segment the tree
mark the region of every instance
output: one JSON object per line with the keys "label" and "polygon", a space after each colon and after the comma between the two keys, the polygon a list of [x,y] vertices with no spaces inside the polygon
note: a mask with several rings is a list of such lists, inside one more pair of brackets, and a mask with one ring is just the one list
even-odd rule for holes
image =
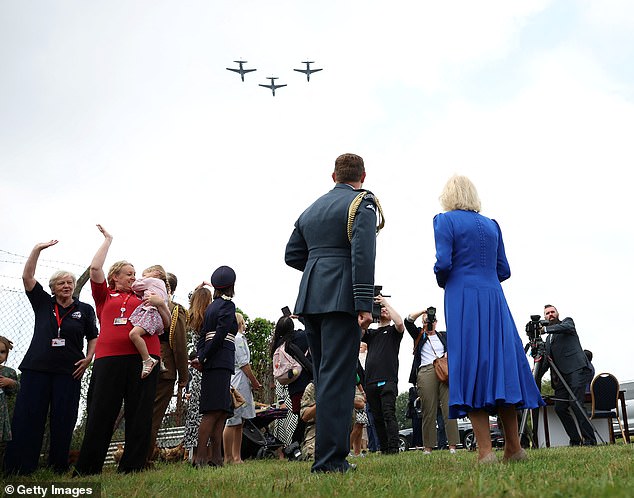
{"label": "tree", "polygon": [[406,391],[398,395],[396,399],[396,416],[398,424],[400,430],[407,428],[411,428],[412,424],[412,420],[406,417],[407,411],[407,407],[409,400],[409,393]]}

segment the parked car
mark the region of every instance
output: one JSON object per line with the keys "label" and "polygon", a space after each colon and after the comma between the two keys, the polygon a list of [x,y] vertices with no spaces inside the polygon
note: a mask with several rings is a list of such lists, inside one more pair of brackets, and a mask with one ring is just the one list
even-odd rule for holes
{"label": "parked car", "polygon": [[[466,417],[457,420],[458,424],[460,446],[470,450],[475,450],[477,445],[470,420]],[[399,450],[406,451],[413,448],[413,432],[412,428],[399,430]],[[499,428],[495,417],[490,417],[490,426],[491,436],[494,447],[502,447],[504,444],[503,434]]]}

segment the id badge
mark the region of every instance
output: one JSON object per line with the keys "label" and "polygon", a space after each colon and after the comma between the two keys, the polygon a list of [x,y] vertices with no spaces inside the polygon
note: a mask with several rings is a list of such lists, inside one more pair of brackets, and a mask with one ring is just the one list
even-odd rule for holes
{"label": "id badge", "polygon": [[52,345],[52,347],[64,347],[65,345],[65,338],[53,338],[51,343]]}
{"label": "id badge", "polygon": [[128,318],[124,317],[116,317],[114,320],[114,325],[126,325],[128,320]]}

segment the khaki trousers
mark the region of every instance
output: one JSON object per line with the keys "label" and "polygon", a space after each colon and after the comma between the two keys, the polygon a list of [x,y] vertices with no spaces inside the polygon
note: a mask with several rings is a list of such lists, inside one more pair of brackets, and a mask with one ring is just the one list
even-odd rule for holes
{"label": "khaki trousers", "polygon": [[418,393],[421,399],[422,409],[422,421],[423,443],[425,447],[434,448],[437,444],[437,440],[436,419],[438,406],[440,406],[444,420],[448,443],[451,446],[459,444],[459,433],[456,419],[448,419],[448,400],[449,394],[448,385],[439,381],[436,376],[434,368],[432,364],[419,367],[417,378],[417,385]]}

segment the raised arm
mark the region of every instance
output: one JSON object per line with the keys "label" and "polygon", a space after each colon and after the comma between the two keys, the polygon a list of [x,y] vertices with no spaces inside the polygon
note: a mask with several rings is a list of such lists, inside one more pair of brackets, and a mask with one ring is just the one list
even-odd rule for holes
{"label": "raised arm", "polygon": [[36,284],[35,273],[38,259],[41,251],[58,243],[58,240],[52,240],[50,241],[36,244],[29,256],[25,264],[22,277],[25,290],[30,292]]}
{"label": "raised arm", "polygon": [[405,328],[403,320],[399,313],[393,308],[385,297],[380,294],[375,298],[375,302],[376,302],[385,307],[388,311],[396,329],[400,333],[404,333]]}
{"label": "raised arm", "polygon": [[90,279],[94,282],[100,284],[104,282],[106,277],[103,268],[107,254],[113,238],[101,225],[97,224],[97,227],[104,236],[104,240],[94,256],[90,266]]}

